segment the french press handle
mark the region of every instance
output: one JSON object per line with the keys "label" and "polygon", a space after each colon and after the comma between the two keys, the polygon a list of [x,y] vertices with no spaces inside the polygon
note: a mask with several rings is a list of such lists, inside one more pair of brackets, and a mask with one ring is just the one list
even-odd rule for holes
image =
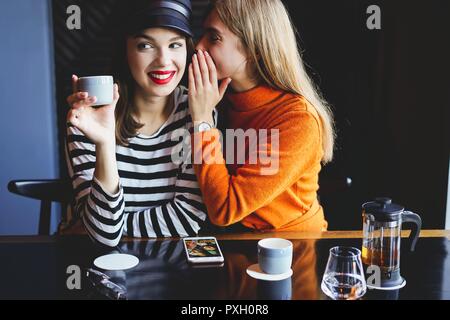
{"label": "french press handle", "polygon": [[402,222],[409,222],[413,223],[411,233],[409,238],[411,242],[411,246],[410,251],[414,251],[415,249],[416,244],[419,237],[420,232],[422,224],[422,221],[419,215],[409,211],[404,211],[402,214]]}

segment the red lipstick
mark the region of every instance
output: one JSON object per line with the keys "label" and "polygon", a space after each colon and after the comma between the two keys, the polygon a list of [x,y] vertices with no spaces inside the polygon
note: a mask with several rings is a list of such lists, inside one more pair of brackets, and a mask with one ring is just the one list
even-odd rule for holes
{"label": "red lipstick", "polygon": [[148,74],[151,80],[155,83],[159,85],[164,85],[169,83],[173,78],[176,73],[176,71],[153,71],[149,73]]}

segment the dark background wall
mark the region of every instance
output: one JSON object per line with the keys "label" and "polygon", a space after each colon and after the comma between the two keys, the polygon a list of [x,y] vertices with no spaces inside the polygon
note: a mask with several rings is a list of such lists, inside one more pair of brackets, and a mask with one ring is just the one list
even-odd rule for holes
{"label": "dark background wall", "polygon": [[[442,228],[444,224],[448,174],[450,102],[448,73],[450,69],[449,57],[450,5],[448,1],[362,1],[358,0],[334,1],[286,1],[299,31],[305,51],[304,58],[312,67],[316,78],[326,97],[334,107],[338,131],[337,157],[332,165],[324,170],[324,174],[337,172],[352,176],[353,186],[349,191],[326,198],[326,213],[332,229],[361,228],[360,216],[360,204],[377,196],[390,196],[397,202],[422,215],[425,228]],[[382,23],[381,30],[368,30],[366,26],[366,8],[372,4],[377,4],[381,9]]]}
{"label": "dark background wall", "polygon": [[[360,205],[378,196],[390,196],[397,202],[422,215],[425,228],[444,228],[446,206],[449,157],[449,116],[450,104],[449,57],[450,3],[444,0],[437,0],[413,2],[404,0],[388,1],[342,0],[337,1],[325,0],[308,1],[286,0],[285,3],[299,32],[299,43],[311,74],[322,90],[325,97],[333,106],[338,132],[336,160],[322,170],[321,179],[336,176],[350,176],[354,182],[350,189],[321,197],[331,229],[357,229],[361,228]],[[57,119],[52,123],[45,123],[45,132],[57,128],[59,140],[52,145],[47,138],[35,137],[34,144],[46,141],[48,149],[38,148],[39,154],[58,158],[62,177],[66,175],[62,146],[67,108],[65,100],[71,89],[70,74],[87,75],[108,73],[111,59],[111,41],[108,35],[111,13],[118,0],[89,1],[85,0],[52,0],[56,97],[56,107],[51,107],[51,100],[46,106],[47,113],[38,115],[45,118],[55,113]],[[28,68],[32,74],[51,95],[50,63],[46,60]],[[77,4],[82,10],[82,30],[68,30],[66,26],[67,6]],[[366,26],[367,6],[377,4],[381,9],[381,30],[368,30]],[[22,176],[46,178],[54,172],[38,171],[43,164],[27,159],[20,166],[29,166]],[[201,19],[208,0],[194,0],[194,30],[197,37],[201,32]],[[42,14],[33,24],[33,32],[41,32],[50,39],[52,30],[48,26],[50,18]],[[16,40],[7,30],[20,23],[10,18],[1,31]],[[24,12],[16,4],[27,2],[24,0],[5,5],[18,14]],[[51,44],[40,41],[34,49],[49,52]],[[1,96],[1,110],[14,99]],[[8,209],[13,212],[22,210],[17,203]],[[40,73],[50,75],[43,80],[35,75]],[[8,227],[0,226],[0,233],[9,231]],[[25,135],[20,131],[21,140],[28,141]],[[3,189],[9,175],[2,178]],[[24,67],[15,59],[16,66]],[[6,197],[2,188],[0,196]],[[10,59],[14,59],[11,47]],[[2,66],[8,64],[2,58]],[[25,151],[25,145],[17,150]],[[14,160],[21,157],[14,154]],[[52,150],[57,145],[58,152]],[[42,0],[35,2],[48,3]],[[19,164],[13,166],[17,170]]]}

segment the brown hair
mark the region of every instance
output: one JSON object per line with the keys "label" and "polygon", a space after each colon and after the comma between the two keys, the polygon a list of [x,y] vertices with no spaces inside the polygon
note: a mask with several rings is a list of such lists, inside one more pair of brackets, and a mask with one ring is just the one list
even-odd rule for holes
{"label": "brown hair", "polygon": [[[115,46],[112,70],[115,81],[118,84],[120,97],[117,103],[115,111],[116,125],[116,143],[123,146],[127,145],[130,138],[136,136],[138,130],[145,125],[138,122],[132,117],[134,92],[136,83],[130,71],[127,60],[127,55],[126,40],[131,35],[124,32],[116,33]],[[194,51],[194,44],[191,37],[186,36],[187,52],[187,66],[189,63]],[[186,83],[186,71],[184,76],[180,83]]]}

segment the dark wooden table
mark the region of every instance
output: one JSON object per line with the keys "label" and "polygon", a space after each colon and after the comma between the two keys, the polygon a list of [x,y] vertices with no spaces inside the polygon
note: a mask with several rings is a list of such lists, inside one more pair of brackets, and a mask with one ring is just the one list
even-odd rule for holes
{"label": "dark wooden table", "polygon": [[[347,231],[316,234],[300,233],[278,233],[262,234],[258,233],[217,236],[225,257],[225,264],[221,267],[197,268],[187,264],[184,253],[182,243],[179,239],[124,239],[114,251],[136,255],[140,260],[139,266],[126,271],[107,272],[113,280],[127,287],[128,299],[309,299],[326,299],[320,288],[321,279],[326,265],[329,249],[339,244],[361,248],[361,232]],[[0,237],[0,299],[95,299],[100,297],[84,278],[80,289],[68,290],[66,283],[68,277],[67,268],[72,265],[80,266],[81,270],[93,266],[94,258],[112,251],[95,247],[88,238],[80,236],[50,237]],[[384,292],[369,290],[362,299],[450,299],[450,231],[424,230],[421,235],[414,253],[408,251],[409,239],[402,239],[401,264],[401,272],[407,283],[404,288],[396,291]],[[257,239],[274,236],[281,237],[294,241],[293,277],[281,282],[267,282],[255,280],[246,274],[246,268],[257,261]]]}

